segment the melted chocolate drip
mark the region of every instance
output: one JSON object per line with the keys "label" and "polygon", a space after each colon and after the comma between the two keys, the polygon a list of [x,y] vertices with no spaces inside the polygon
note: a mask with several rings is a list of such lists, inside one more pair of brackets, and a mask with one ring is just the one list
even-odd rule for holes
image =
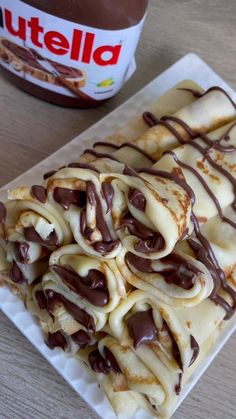
{"label": "melted chocolate drip", "polygon": [[178,90],[181,90],[190,92],[195,97],[200,98],[206,95],[210,92],[216,90],[214,91],[219,91],[223,93],[229,100],[235,109],[236,109],[236,105],[235,103],[226,91],[222,88],[218,86],[213,86],[203,93],[201,93],[193,89],[187,88],[178,88]]}
{"label": "melted chocolate drip", "polygon": [[130,188],[128,194],[128,199],[131,204],[136,208],[141,211],[144,212],[146,207],[146,199],[142,192],[136,188]]}
{"label": "melted chocolate drip", "polygon": [[78,293],[80,296],[88,301],[92,304],[98,307],[103,307],[108,304],[109,300],[109,293],[107,288],[107,284],[105,275],[101,272],[94,269],[90,269],[87,276],[81,276],[74,271],[68,268],[58,265],[53,265],[51,268],[73,291]]}
{"label": "melted chocolate drip", "polygon": [[180,374],[179,372],[178,378],[179,376],[179,381],[177,385],[175,387],[175,391],[176,395],[179,395],[181,391],[182,380],[183,376],[183,372],[181,372]]}
{"label": "melted chocolate drip", "polygon": [[96,328],[95,325],[93,317],[84,310],[64,297],[64,296],[57,293],[51,290],[46,290],[45,293],[47,300],[47,309],[50,314],[53,315],[53,313],[55,305],[62,303],[66,309],[74,318],[77,321],[86,328],[89,332],[94,333]]}
{"label": "melted chocolate drip", "polygon": [[20,269],[14,259],[12,265],[10,272],[9,273],[10,279],[14,282],[19,284],[26,283],[27,281],[23,273]]}
{"label": "melted chocolate drip", "polygon": [[154,127],[154,126],[158,125],[159,121],[160,120],[156,118],[154,114],[148,111],[147,111],[143,113],[143,119],[146,124],[150,127]]}
{"label": "melted chocolate drip", "polygon": [[194,363],[198,356],[200,351],[200,348],[198,343],[195,338],[191,335],[190,338],[190,342],[191,348],[193,351],[192,359],[191,360],[189,366],[190,366]]}
{"label": "melted chocolate drip", "polygon": [[18,242],[14,242],[15,252],[17,260],[21,263],[26,264],[29,262],[29,256],[28,252],[30,247],[28,243],[24,242],[20,243]]}
{"label": "melted chocolate drip", "polygon": [[58,172],[56,171],[58,170],[52,170],[47,172],[43,175],[43,179],[45,180],[49,178]]}
{"label": "melted chocolate drip", "polygon": [[170,338],[171,338],[172,344],[172,351],[173,357],[179,366],[182,371],[183,371],[183,362],[182,364],[181,354],[178,346],[175,339],[169,326],[166,322],[167,321],[163,320],[163,325],[162,330],[164,331],[165,329],[168,333]]}
{"label": "melted chocolate drip", "polygon": [[45,203],[47,199],[47,191],[43,186],[37,185],[33,185],[31,189],[31,195],[40,202],[43,203]]}
{"label": "melted chocolate drip", "polygon": [[102,373],[106,375],[108,375],[111,370],[109,365],[108,367],[106,360],[102,357],[102,356],[98,350],[95,350],[90,353],[88,358],[89,364],[92,370],[97,373]]}
{"label": "melted chocolate drip", "polygon": [[97,152],[96,150],[92,149],[86,149],[84,152],[85,155],[87,153],[92,155],[97,158],[107,158],[114,161],[119,162],[119,160],[111,154],[107,153],[105,153]]}
{"label": "melted chocolate drip", "polygon": [[121,371],[117,362],[112,352],[105,346],[104,349],[104,353],[106,361],[107,364],[111,371],[115,372],[116,374],[121,373]]}
{"label": "melted chocolate drip", "polygon": [[165,269],[156,270],[152,268],[152,260],[148,259],[141,258],[135,255],[128,251],[125,258],[127,264],[132,270],[132,266],[133,267],[140,272],[147,273],[156,273],[161,275],[168,284],[173,284],[186,290],[190,289],[194,286],[195,282],[195,275],[201,273],[201,271],[185,259],[178,255],[173,253],[170,255],[161,259],[162,264],[169,264],[173,265],[171,268]]}
{"label": "melted chocolate drip", "polygon": [[5,205],[1,202],[0,203],[0,223],[2,227],[5,240],[7,240],[6,228],[5,227],[6,213],[6,209]]}
{"label": "melted chocolate drip", "polygon": [[77,344],[78,344],[81,349],[83,349],[87,347],[91,341],[90,336],[85,331],[81,330],[71,335],[72,340]]}
{"label": "melted chocolate drip", "polygon": [[52,349],[59,347],[64,350],[65,350],[67,346],[67,342],[63,334],[59,331],[58,331],[54,333],[48,333],[48,339],[46,343],[49,348]]}
{"label": "melted chocolate drip", "polygon": [[109,182],[104,181],[101,186],[102,188],[102,192],[105,200],[107,204],[107,212],[111,211],[113,202],[114,194],[114,190],[112,186]]}
{"label": "melted chocolate drip", "polygon": [[36,299],[39,307],[41,310],[46,309],[47,311],[47,298],[43,291],[36,291],[35,296]]}
{"label": "melted chocolate drip", "polygon": [[86,204],[86,193],[82,191],[78,190],[67,189],[67,188],[56,187],[53,192],[53,198],[63,209],[68,210],[72,204],[73,205],[80,207],[84,207]]}
{"label": "melted chocolate drip", "polygon": [[41,238],[41,237],[37,232],[33,226],[29,227],[24,228],[24,235],[26,240],[29,241],[33,242],[38,243],[46,247],[52,247],[56,246],[56,248],[59,244],[59,241],[57,235],[55,231],[51,232],[49,236],[45,240]]}
{"label": "melted chocolate drip", "polygon": [[102,141],[97,141],[99,142],[95,142],[93,145],[94,149],[97,146],[102,146],[114,148],[114,150],[117,150],[121,147],[118,145],[113,143]]}
{"label": "melted chocolate drip", "polygon": [[127,324],[129,332],[129,334],[133,341],[134,348],[136,349],[142,344],[147,344],[151,342],[155,342],[158,337],[156,328],[153,320],[152,313],[151,309],[147,311],[138,312],[133,315],[127,320]]}
{"label": "melted chocolate drip", "polygon": [[92,370],[97,373],[102,373],[106,375],[110,373],[111,371],[117,374],[122,372],[121,371],[117,362],[114,356],[110,350],[105,346],[104,349],[104,354],[105,358],[103,357],[97,349],[89,354],[89,363]]}
{"label": "melted chocolate drip", "polygon": [[122,222],[121,227],[127,227],[130,234],[136,236],[141,240],[135,244],[135,250],[139,252],[145,253],[149,253],[159,251],[164,248],[165,242],[163,236],[159,233],[154,231],[147,227],[143,225],[132,216],[131,213],[127,213],[124,217]]}

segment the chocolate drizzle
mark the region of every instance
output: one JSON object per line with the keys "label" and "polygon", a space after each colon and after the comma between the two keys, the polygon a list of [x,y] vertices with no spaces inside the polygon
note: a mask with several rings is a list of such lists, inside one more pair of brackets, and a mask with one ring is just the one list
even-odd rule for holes
{"label": "chocolate drizzle", "polygon": [[[102,241],[93,243],[94,250],[102,254],[106,254],[116,248],[119,244],[119,240],[113,240],[110,232],[106,222],[104,218],[102,206],[94,184],[90,180],[87,183],[87,199],[89,204],[95,209],[96,223],[96,227],[100,232],[102,236]],[[92,235],[93,231],[92,229],[87,227],[87,222],[86,211],[84,210],[81,215],[81,219],[80,224],[81,233],[90,240]]]}
{"label": "chocolate drizzle", "polygon": [[7,240],[6,227],[5,229],[6,213],[6,209],[5,205],[1,202],[0,203],[0,223],[2,227],[5,240]]}
{"label": "chocolate drizzle", "polygon": [[85,331],[81,330],[79,330],[79,331],[71,335],[72,340],[77,344],[78,344],[81,349],[83,349],[87,347],[91,341],[90,336]]}
{"label": "chocolate drizzle", "polygon": [[53,315],[54,310],[56,305],[60,304],[63,304],[66,309],[74,318],[77,321],[86,328],[89,332],[94,333],[96,328],[94,320],[92,316],[75,304],[70,301],[62,295],[57,293],[52,290],[46,290],[45,293],[47,300],[47,309],[50,315]]}
{"label": "chocolate drizzle", "polygon": [[226,91],[222,88],[218,86],[213,86],[206,91],[202,93],[196,90],[188,88],[178,88],[178,90],[188,91],[189,92],[195,97],[200,98],[206,95],[210,92],[216,90],[214,91],[219,91],[223,93],[228,99],[236,110],[236,105],[235,103]]}
{"label": "chocolate drizzle", "polygon": [[41,237],[37,232],[33,226],[29,227],[24,228],[24,235],[26,240],[29,241],[33,242],[38,243],[46,247],[54,247],[59,245],[59,240],[55,231],[55,230],[50,233],[50,234],[45,240],[41,238]]}
{"label": "chocolate drizzle", "polygon": [[182,372],[178,374],[178,377],[179,381],[177,385],[176,383],[175,390],[176,395],[179,395],[181,391],[182,380],[183,376],[183,372]]}
{"label": "chocolate drizzle", "polygon": [[135,236],[140,239],[135,245],[135,250],[142,253],[150,253],[159,251],[164,248],[165,242],[163,236],[159,233],[143,225],[137,220],[133,217],[131,213],[127,212],[122,221],[121,227],[127,227],[130,234]]}
{"label": "chocolate drizzle", "polygon": [[59,347],[64,350],[65,350],[67,346],[67,342],[63,334],[59,331],[58,331],[54,333],[48,333],[48,337],[47,342],[45,342],[50,349],[55,349],[55,348]]}
{"label": "chocolate drizzle", "polygon": [[23,273],[15,261],[16,260],[13,260],[11,269],[9,273],[10,279],[14,282],[20,284],[26,283],[27,281]]}
{"label": "chocolate drizzle", "polygon": [[144,311],[138,312],[128,318],[127,323],[129,334],[133,341],[134,348],[136,349],[142,344],[147,344],[151,342],[155,342],[157,340],[158,336],[157,330],[154,323],[151,309],[147,310],[149,311]]}
{"label": "chocolate drizzle", "polygon": [[102,153],[97,151],[93,149],[86,149],[84,152],[85,155],[87,153],[92,155],[97,158],[107,158],[114,161],[119,162],[119,161],[116,157],[111,154],[107,153]]}
{"label": "chocolate drizzle", "polygon": [[43,186],[39,185],[35,185],[31,187],[31,195],[40,202],[43,203],[45,203],[47,199],[47,191]]}
{"label": "chocolate drizzle", "polygon": [[144,112],[142,116],[143,116],[143,119],[146,124],[150,127],[154,127],[154,126],[158,125],[159,121],[153,113],[149,111],[145,111],[147,112]]}
{"label": "chocolate drizzle", "polygon": [[104,347],[104,357],[101,355],[98,349],[95,350],[90,353],[88,358],[90,366],[93,371],[97,373],[102,373],[106,375],[112,372],[117,373],[115,374],[121,373],[121,371],[117,362],[114,356],[110,350],[106,347]]}
{"label": "chocolate drizzle", "polygon": [[102,188],[102,193],[105,200],[107,204],[107,212],[111,211],[113,202],[114,194],[114,190],[112,186],[109,182],[104,181],[101,186]]}
{"label": "chocolate drizzle", "polygon": [[198,268],[193,265],[188,261],[179,255],[173,253],[161,259],[162,264],[168,264],[173,265],[169,268],[165,268],[158,270],[153,269],[152,264],[153,260],[141,258],[137,256],[130,252],[126,252],[125,260],[129,268],[133,267],[140,272],[145,273],[156,273],[162,276],[168,284],[173,284],[186,290],[190,290],[195,284],[195,276],[202,272]]}
{"label": "chocolate drizzle", "polygon": [[146,207],[146,199],[142,192],[136,188],[130,188],[128,194],[128,199],[131,204],[136,208],[141,211],[144,212]]}
{"label": "chocolate drizzle", "polygon": [[190,362],[189,367],[194,363],[198,356],[200,351],[200,348],[198,343],[195,338],[191,335],[190,336],[190,341],[191,349],[193,350],[193,354]]}
{"label": "chocolate drizzle", "polygon": [[20,242],[14,242],[15,252],[17,260],[21,263],[26,264],[29,262],[29,254],[28,254],[30,246],[27,242],[23,242],[19,243]]}
{"label": "chocolate drizzle", "polygon": [[51,268],[69,287],[71,289],[85,299],[95,306],[99,307],[103,307],[108,304],[109,300],[109,293],[107,288],[107,284],[105,275],[101,272],[94,269],[90,269],[87,276],[81,276],[77,273],[69,268],[58,265],[53,265]]}
{"label": "chocolate drizzle", "polygon": [[37,302],[39,307],[41,310],[46,309],[47,309],[47,298],[43,291],[39,290],[35,292],[35,298]]}
{"label": "chocolate drizzle", "polygon": [[72,204],[73,205],[80,207],[84,207],[86,204],[86,193],[82,191],[78,190],[67,189],[67,188],[56,187],[53,192],[53,198],[63,209],[68,210]]}

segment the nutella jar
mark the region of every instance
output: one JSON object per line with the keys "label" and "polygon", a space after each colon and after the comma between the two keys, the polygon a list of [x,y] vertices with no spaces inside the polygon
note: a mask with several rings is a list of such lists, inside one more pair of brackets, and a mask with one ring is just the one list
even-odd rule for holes
{"label": "nutella jar", "polygon": [[24,90],[40,98],[59,105],[85,108],[98,105],[116,94],[135,71],[135,63],[134,56],[142,28],[146,12],[148,0],[4,0],[0,0],[0,60],[1,68],[15,84]]}

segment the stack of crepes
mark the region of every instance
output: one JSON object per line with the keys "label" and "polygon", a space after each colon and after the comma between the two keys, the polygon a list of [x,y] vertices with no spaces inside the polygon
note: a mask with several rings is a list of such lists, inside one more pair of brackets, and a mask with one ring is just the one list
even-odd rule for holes
{"label": "stack of crepes", "polygon": [[117,414],[133,415],[141,406],[157,417],[170,417],[182,388],[202,360],[213,343],[222,322],[232,317],[235,310],[236,268],[236,182],[236,107],[228,95],[220,87],[214,87],[205,92],[193,82],[185,81],[168,92],[139,117],[111,138],[96,144],[73,162],[59,169],[45,173],[43,184],[9,190],[8,202],[0,204],[0,262],[1,276],[24,301],[26,305],[38,318],[50,348],[59,347],[83,360],[101,383]]}

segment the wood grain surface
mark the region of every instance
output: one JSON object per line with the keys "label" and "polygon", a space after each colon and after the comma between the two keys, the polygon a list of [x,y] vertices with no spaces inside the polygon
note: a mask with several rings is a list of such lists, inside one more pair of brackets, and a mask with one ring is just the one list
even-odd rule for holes
{"label": "wood grain surface", "polygon": [[[196,52],[210,65],[236,90],[235,62],[236,46],[235,42],[236,36],[236,0],[150,0],[149,12],[137,54],[138,71],[119,94],[100,108],[84,111],[60,108],[43,102],[20,91],[0,76],[0,142],[1,148],[0,185],[3,185],[50,154],[114,109],[187,52]],[[9,321],[0,312],[0,419],[72,419],[96,418],[96,416]],[[236,337],[234,336],[227,344],[175,415],[175,419],[236,419],[236,400],[235,396],[236,376]]]}

